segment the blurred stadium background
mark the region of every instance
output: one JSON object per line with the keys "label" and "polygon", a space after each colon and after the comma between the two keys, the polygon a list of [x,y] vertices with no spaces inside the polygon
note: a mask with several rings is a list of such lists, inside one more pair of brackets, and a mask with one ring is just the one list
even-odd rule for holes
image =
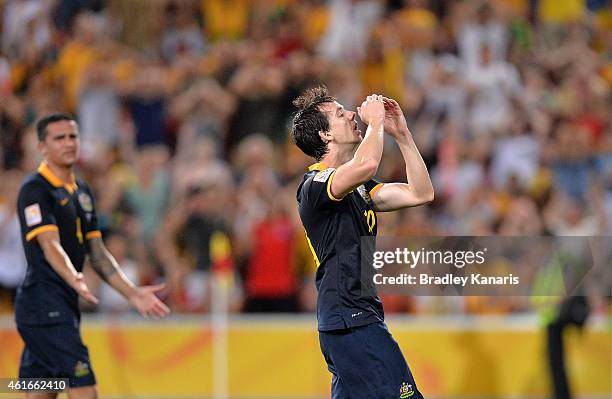
{"label": "blurred stadium background", "polygon": [[[0,377],[15,377],[22,345],[12,322],[12,297],[25,269],[14,202],[21,179],[39,164],[33,122],[48,111],[63,110],[77,114],[83,138],[79,173],[93,187],[106,243],[131,278],[141,283],[168,282],[166,300],[175,314],[162,322],[142,321],[91,273],[87,275],[101,302],[97,308],[85,308],[83,331],[104,398],[328,398],[330,378],[318,347],[314,314],[314,267],[295,208],[296,185],[310,162],[287,140],[293,98],[304,88],[322,81],[351,110],[370,92],[381,93],[398,99],[435,182],[436,200],[432,205],[379,216],[379,235],[560,235],[592,236],[612,234],[612,2],[604,0],[329,0],[0,0]],[[544,312],[523,298],[449,297],[385,297],[390,326],[428,398],[552,398],[545,356]],[[568,330],[567,355],[571,385],[579,398],[609,398],[612,393],[612,332],[608,291],[592,298],[592,315],[584,331]],[[383,182],[404,178],[401,156],[389,142],[378,176]]]}

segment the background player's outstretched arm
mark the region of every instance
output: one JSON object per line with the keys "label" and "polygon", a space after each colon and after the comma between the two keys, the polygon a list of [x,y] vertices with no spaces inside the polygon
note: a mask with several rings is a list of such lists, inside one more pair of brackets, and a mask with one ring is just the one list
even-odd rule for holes
{"label": "background player's outstretched arm", "polygon": [[358,114],[360,118],[368,127],[365,135],[362,141],[359,145],[352,159],[346,163],[338,167],[330,184],[331,193],[334,197],[339,199],[343,197],[356,187],[370,180],[376,173],[382,157],[384,140],[384,132],[383,128],[384,116],[385,111],[382,96],[374,95],[370,95],[366,99],[358,109]]}
{"label": "background player's outstretched arm", "polygon": [[94,304],[98,304],[98,300],[90,291],[84,280],[83,274],[78,272],[74,267],[69,257],[61,246],[59,234],[56,230],[42,232],[36,236],[38,242],[44,254],[44,257],[58,275],[84,299]]}
{"label": "background player's outstretched arm", "polygon": [[164,289],[164,285],[147,286],[139,287],[132,283],[123,272],[121,268],[114,258],[106,248],[101,237],[94,237],[89,240],[90,250],[90,263],[99,276],[121,294],[145,317],[151,316],[155,318],[164,317],[170,313],[170,309],[156,297],[155,293]]}
{"label": "background player's outstretched arm", "polygon": [[385,183],[374,193],[373,200],[375,207],[378,211],[391,211],[421,205],[434,201],[434,189],[426,166],[414,141],[399,104],[394,99],[384,98],[385,112],[384,130],[396,140],[403,157],[406,168],[407,183]]}

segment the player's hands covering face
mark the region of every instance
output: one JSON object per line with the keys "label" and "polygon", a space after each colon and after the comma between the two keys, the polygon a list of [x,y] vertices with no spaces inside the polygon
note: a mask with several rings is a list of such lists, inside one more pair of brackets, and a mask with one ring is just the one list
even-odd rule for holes
{"label": "player's hands covering face", "polygon": [[394,100],[389,98],[383,97],[385,111],[384,128],[385,132],[395,138],[400,138],[409,132],[408,126],[402,110],[398,103]]}
{"label": "player's hands covering face", "polygon": [[357,107],[357,111],[360,118],[365,124],[370,125],[376,121],[383,122],[385,115],[385,109],[383,101],[383,97],[380,95],[370,95],[363,102],[360,107]]}

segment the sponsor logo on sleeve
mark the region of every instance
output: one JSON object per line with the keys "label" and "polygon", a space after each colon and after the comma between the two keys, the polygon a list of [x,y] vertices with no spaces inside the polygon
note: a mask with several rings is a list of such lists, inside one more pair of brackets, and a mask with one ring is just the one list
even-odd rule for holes
{"label": "sponsor logo on sleeve", "polygon": [[315,175],[314,180],[314,181],[319,182],[326,182],[329,177],[333,172],[336,169],[332,168],[328,168],[328,169],[319,172]]}
{"label": "sponsor logo on sleeve", "polygon": [[42,223],[42,216],[40,207],[38,203],[36,203],[26,207],[24,210],[25,221],[27,226],[33,226]]}

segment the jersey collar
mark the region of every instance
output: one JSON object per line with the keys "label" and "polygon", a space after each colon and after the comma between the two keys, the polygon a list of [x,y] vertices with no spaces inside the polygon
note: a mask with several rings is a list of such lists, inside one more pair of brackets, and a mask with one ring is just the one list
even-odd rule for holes
{"label": "jersey collar", "polygon": [[56,176],[46,163],[47,162],[42,161],[37,171],[42,176],[52,185],[57,188],[63,187],[71,194],[75,192],[77,188],[76,180],[74,174],[71,174],[71,181],[68,183],[64,183],[60,178]]}
{"label": "jersey collar", "polygon": [[323,162],[319,162],[309,166],[309,171],[314,171],[312,170],[320,171],[324,170],[328,168]]}

